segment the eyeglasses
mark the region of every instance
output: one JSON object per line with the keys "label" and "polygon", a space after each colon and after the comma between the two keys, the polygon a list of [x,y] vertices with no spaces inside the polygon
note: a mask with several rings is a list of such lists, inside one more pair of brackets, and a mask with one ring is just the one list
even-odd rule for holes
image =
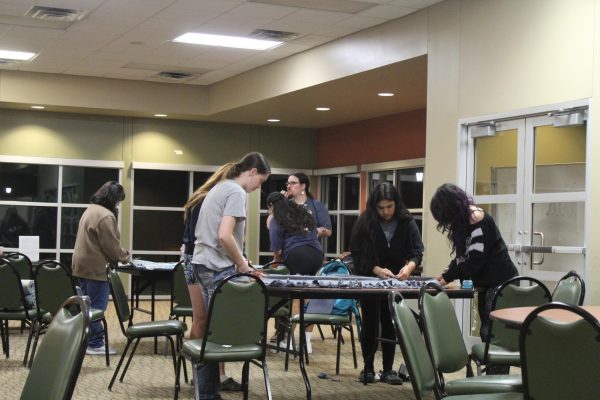
{"label": "eyeglasses", "polygon": [[285,183],[285,186],[292,186],[296,184],[298,184],[301,182],[291,182],[289,181]]}

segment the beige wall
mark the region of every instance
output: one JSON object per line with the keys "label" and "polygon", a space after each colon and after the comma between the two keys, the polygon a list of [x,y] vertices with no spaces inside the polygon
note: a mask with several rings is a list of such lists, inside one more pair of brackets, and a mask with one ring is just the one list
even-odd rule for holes
{"label": "beige wall", "polygon": [[[431,8],[429,13],[428,46],[428,85],[427,142],[425,199],[429,198],[437,186],[445,181],[464,183],[462,177],[457,176],[458,122],[460,118],[509,112],[520,109],[588,98],[599,101],[599,77],[592,72],[598,68],[600,48],[599,0],[501,0],[448,0]],[[426,242],[425,274],[435,274],[448,260],[448,248],[435,230],[435,223],[429,215],[425,220]],[[587,245],[591,288],[600,281],[600,269],[594,262],[600,249],[597,245],[600,232],[592,223]],[[588,157],[592,175],[588,180],[590,199],[588,219],[594,221],[600,199],[597,165]],[[600,146],[593,138],[600,134],[598,124],[590,123],[588,134],[591,138],[591,155]],[[594,304],[600,302],[600,292],[590,290],[587,301]],[[598,118],[599,112],[592,110],[592,120]]]}

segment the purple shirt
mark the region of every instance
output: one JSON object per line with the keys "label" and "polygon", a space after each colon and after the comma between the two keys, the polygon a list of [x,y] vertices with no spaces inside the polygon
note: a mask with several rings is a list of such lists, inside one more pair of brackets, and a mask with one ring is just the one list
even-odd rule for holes
{"label": "purple shirt", "polygon": [[317,238],[316,228],[303,234],[290,234],[281,227],[274,218],[270,222],[269,230],[270,242],[270,251],[278,251],[283,250],[283,261],[285,261],[292,250],[297,247],[305,245],[309,245],[321,251],[321,245]]}

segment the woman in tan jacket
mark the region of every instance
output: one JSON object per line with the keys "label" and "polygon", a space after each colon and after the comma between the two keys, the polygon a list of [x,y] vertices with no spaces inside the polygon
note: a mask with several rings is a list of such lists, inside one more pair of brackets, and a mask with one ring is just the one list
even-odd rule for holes
{"label": "woman in tan jacket", "polygon": [[[102,185],[90,199],[91,204],[82,215],[79,223],[72,263],[73,275],[78,278],[83,294],[89,296],[92,308],[107,310],[109,290],[105,265],[109,262],[128,262],[130,258],[129,252],[120,246],[120,236],[117,225],[118,204],[126,198],[122,185],[114,181],[109,181]],[[105,354],[104,332],[101,323],[98,321],[92,324],[88,343],[87,354]],[[110,354],[114,354],[115,350],[109,349]]]}

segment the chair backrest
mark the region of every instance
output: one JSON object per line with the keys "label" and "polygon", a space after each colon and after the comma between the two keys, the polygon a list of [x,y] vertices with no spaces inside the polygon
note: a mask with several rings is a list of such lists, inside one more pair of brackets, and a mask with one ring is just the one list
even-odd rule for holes
{"label": "chair backrest", "polygon": [[388,296],[389,307],[397,339],[399,341],[404,361],[409,372],[410,380],[415,395],[417,400],[421,399],[436,389],[435,373],[427,349],[414,313],[398,291],[391,291]]}
{"label": "chair backrest", "polygon": [[[491,309],[494,310],[507,308],[533,306],[538,306],[551,301],[551,295],[548,289],[542,282],[535,278],[518,276],[510,279],[498,287],[492,301]],[[519,340],[518,331],[501,323],[496,323],[492,320],[490,324],[490,340],[488,343],[494,344],[513,351],[519,351]],[[530,286],[518,286],[523,283],[530,283]]]}
{"label": "chair backrest", "polygon": [[[469,364],[469,357],[453,305],[441,285],[436,282],[429,282],[420,288],[419,301],[419,311],[424,330],[424,335],[434,367],[439,373],[452,373],[462,369]],[[442,387],[442,382],[437,382]]]}
{"label": "chair backrest", "polygon": [[59,262],[54,260],[46,260],[35,267],[33,273],[33,278],[35,282],[36,301],[36,305],[38,313],[38,318],[41,318],[41,309],[54,315],[64,302],[70,297],[76,294],[75,286],[73,282],[70,269]]}
{"label": "chair backrest", "polygon": [[[591,314],[576,306],[560,303],[549,303],[536,308],[525,320],[520,332],[522,377],[525,390],[525,399],[542,399],[547,400],[570,399],[597,399],[600,394],[600,324]],[[583,317],[571,323],[558,322],[540,315],[544,310],[560,309]]]}
{"label": "chair backrest", "polygon": [[265,264],[261,270],[261,272],[265,273],[266,274],[270,274],[289,275],[290,271],[288,267],[281,261],[272,261],[266,264]]}
{"label": "chair backrest", "polygon": [[573,305],[582,305],[585,297],[585,283],[575,270],[572,270],[561,278],[556,285],[552,294],[552,302],[561,302]]}
{"label": "chair backrest", "polygon": [[208,319],[201,358],[206,347],[206,341],[223,345],[262,344],[262,358],[264,358],[266,347],[267,313],[268,295],[264,283],[258,278],[249,274],[235,274],[221,281],[211,297],[208,313]]}
{"label": "chair backrest", "polygon": [[126,293],[119,275],[115,270],[110,267],[108,263],[106,267],[107,271],[107,276],[111,293],[122,332],[125,334],[125,327],[124,323],[129,320],[131,314]]}
{"label": "chair backrest", "polygon": [[172,278],[171,297],[171,310],[175,304],[179,306],[187,307],[191,307],[191,300],[187,286],[185,278],[184,267],[184,262],[182,261],[175,265],[173,272]]}
{"label": "chair backrest", "polygon": [[8,253],[3,256],[9,260],[19,273],[21,279],[32,279],[32,265],[31,261],[28,256],[22,253],[16,252]]}
{"label": "chair backrest", "polygon": [[81,297],[73,296],[63,303],[49,326],[44,338],[39,347],[21,394],[21,399],[25,400],[59,399],[71,399],[85,354],[91,318],[91,311],[89,306]]}
{"label": "chair backrest", "polygon": [[21,282],[21,277],[16,267],[7,258],[0,258],[0,310],[17,311],[25,308],[25,296]]}

